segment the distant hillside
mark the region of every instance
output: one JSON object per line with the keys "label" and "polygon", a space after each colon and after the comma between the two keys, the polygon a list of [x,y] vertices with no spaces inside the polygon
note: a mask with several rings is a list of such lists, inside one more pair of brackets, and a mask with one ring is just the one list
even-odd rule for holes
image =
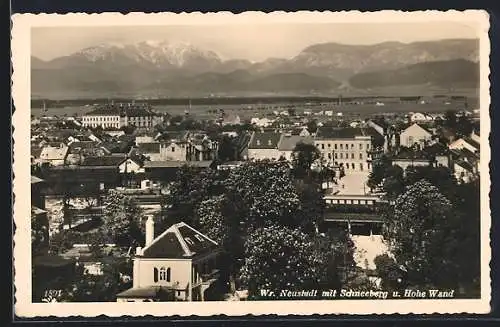
{"label": "distant hillside", "polygon": [[286,92],[310,93],[346,91],[352,88],[365,88],[381,86],[419,84],[424,83],[477,85],[477,75],[473,67],[480,57],[478,39],[457,39],[412,43],[388,42],[372,45],[349,45],[334,43],[317,44],[307,47],[291,59],[273,58],[257,63],[239,59],[223,60],[215,52],[184,43],[177,44],[166,41],[145,41],[132,44],[102,44],[83,49],[73,54],[44,61],[32,56],[32,93],[39,96],[52,93],[65,94],[100,93],[112,92],[119,93],[147,93],[152,91],[172,95],[193,93],[226,93],[239,91],[281,93]]}
{"label": "distant hillside", "polygon": [[349,82],[352,87],[363,89],[370,88],[403,85],[409,85],[426,84],[443,87],[452,87],[457,86],[474,88],[479,86],[479,64],[465,60],[459,59],[460,60],[441,61],[420,63],[392,70],[386,70],[357,74],[350,78]]}

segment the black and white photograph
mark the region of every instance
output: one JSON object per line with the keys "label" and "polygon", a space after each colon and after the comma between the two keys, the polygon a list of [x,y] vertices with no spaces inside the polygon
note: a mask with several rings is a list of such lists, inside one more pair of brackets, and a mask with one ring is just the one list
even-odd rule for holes
{"label": "black and white photograph", "polygon": [[488,14],[481,11],[443,12],[389,12],[367,13],[250,13],[174,14],[18,15],[13,18],[13,97],[17,108],[14,114],[14,220],[17,227],[14,238],[16,315],[25,316],[167,315],[330,314],[489,312],[490,289],[489,200],[490,123]]}

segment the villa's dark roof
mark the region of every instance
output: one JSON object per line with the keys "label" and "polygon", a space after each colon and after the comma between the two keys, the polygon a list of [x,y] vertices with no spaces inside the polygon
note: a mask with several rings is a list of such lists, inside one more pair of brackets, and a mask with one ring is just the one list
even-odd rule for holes
{"label": "villa's dark roof", "polygon": [[279,140],[280,142],[281,135],[280,133],[270,132],[262,132],[258,133],[254,133],[249,144],[248,148],[253,149],[276,149],[278,146]]}
{"label": "villa's dark roof", "polygon": [[188,258],[209,252],[218,250],[218,244],[203,234],[183,222],[173,225],[156,238],[155,238],[151,244],[143,249],[142,256],[148,258]]}

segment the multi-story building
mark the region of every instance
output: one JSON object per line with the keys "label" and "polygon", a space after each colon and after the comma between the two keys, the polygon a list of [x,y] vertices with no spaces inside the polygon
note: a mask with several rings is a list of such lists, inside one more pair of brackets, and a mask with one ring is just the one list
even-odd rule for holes
{"label": "multi-story building", "polygon": [[327,165],[343,169],[346,173],[350,171],[371,171],[371,154],[373,138],[379,135],[373,128],[332,128],[320,127],[314,141],[315,145],[321,153]]}
{"label": "multi-story building", "polygon": [[117,105],[113,104],[99,107],[83,115],[82,120],[82,125],[85,127],[91,127],[114,128],[118,129],[125,126],[148,127],[152,127],[162,122],[162,116],[153,111],[151,107],[146,105],[124,104],[119,104]]}

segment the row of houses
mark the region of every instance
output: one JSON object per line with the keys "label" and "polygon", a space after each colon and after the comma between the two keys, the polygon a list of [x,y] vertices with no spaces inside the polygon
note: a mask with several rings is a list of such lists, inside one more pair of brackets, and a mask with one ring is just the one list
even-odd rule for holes
{"label": "row of houses", "polygon": [[315,136],[311,136],[291,135],[290,133],[268,132],[254,132],[251,136],[246,157],[249,160],[262,160],[266,159],[275,160],[292,160],[292,155],[297,144],[301,143],[313,145],[317,148],[322,157],[324,163],[329,166],[343,167],[347,170],[352,171],[369,171],[371,167],[372,152],[376,150],[373,144],[376,143],[375,139],[382,137],[372,128],[319,128]]}

